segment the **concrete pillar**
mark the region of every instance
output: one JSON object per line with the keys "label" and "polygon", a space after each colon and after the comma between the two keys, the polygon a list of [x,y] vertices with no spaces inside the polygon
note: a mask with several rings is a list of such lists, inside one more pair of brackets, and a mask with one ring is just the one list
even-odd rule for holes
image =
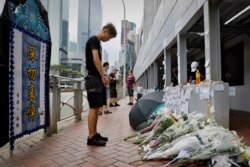
{"label": "concrete pillar", "polygon": [[147,89],[147,78],[146,74],[147,76],[147,71],[145,71],[143,75],[144,80],[143,78],[144,82],[144,88]]}
{"label": "concrete pillar", "polygon": [[151,78],[151,88],[155,89],[153,88],[155,88],[154,85],[154,64],[152,64],[151,67],[151,74],[150,72]]}
{"label": "concrete pillar", "polygon": [[179,33],[177,36],[177,50],[178,66],[178,85],[182,85],[183,83],[187,81],[187,62],[186,45],[186,35],[182,34]]}
{"label": "concrete pillar", "polygon": [[249,87],[250,83],[250,65],[249,67],[250,59],[250,38],[249,36],[247,40],[245,40],[244,45],[244,85],[248,85]]}
{"label": "concrete pillar", "polygon": [[57,123],[60,119],[60,104],[61,98],[60,94],[61,96],[60,88],[58,86],[58,79],[55,77],[53,77],[53,94],[52,99],[53,97],[52,106],[52,110],[50,112],[50,121],[51,131],[49,132],[53,133],[57,133]]}
{"label": "concrete pillar", "polygon": [[144,72],[141,77],[141,79],[142,87],[145,88],[145,79]]}
{"label": "concrete pillar", "polygon": [[151,83],[152,79],[151,70],[151,66],[150,64],[148,71],[148,87],[149,89],[152,88],[152,84]]}
{"label": "concrete pillar", "polygon": [[159,78],[158,73],[158,63],[157,65],[156,60],[153,65],[154,69],[153,67],[154,71],[153,69],[154,76],[153,74],[154,78],[154,89],[157,85],[158,87],[158,76]]}
{"label": "concrete pillar", "polygon": [[171,84],[171,51],[165,48],[164,51],[164,64],[165,62],[164,69],[165,81],[164,85],[167,86]]}
{"label": "concrete pillar", "polygon": [[212,0],[208,0],[204,5],[204,21],[205,51],[205,60],[206,76],[206,80],[212,80],[219,81],[222,79],[221,74],[221,52],[220,31],[220,24],[219,7],[218,3],[212,3]]}
{"label": "concrete pillar", "polygon": [[149,68],[150,70],[150,66],[147,70],[146,74],[147,80],[147,89],[151,88],[150,87],[150,76],[148,75],[150,75],[149,71],[150,72]]}
{"label": "concrete pillar", "polygon": [[146,71],[146,77],[147,83],[146,81],[147,85],[147,89],[149,89],[149,84],[150,86],[149,80],[150,82],[149,71],[149,67]]}
{"label": "concrete pillar", "polygon": [[81,87],[81,81],[78,81],[77,83],[77,87],[74,91],[74,96],[75,112],[75,122],[77,122],[81,121],[81,114],[83,110],[82,107],[83,99],[82,95],[83,96],[82,90]]}

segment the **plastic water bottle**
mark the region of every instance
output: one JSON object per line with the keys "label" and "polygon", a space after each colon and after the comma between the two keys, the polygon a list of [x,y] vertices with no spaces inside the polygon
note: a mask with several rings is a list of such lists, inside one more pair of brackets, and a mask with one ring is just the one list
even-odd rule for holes
{"label": "plastic water bottle", "polygon": [[196,72],[196,84],[200,84],[201,80],[201,75],[198,69]]}

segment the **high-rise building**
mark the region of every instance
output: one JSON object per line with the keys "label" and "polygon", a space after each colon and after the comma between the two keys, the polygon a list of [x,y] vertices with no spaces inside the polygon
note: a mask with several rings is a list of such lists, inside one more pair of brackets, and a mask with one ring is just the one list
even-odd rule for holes
{"label": "high-rise building", "polygon": [[61,19],[62,17],[61,24],[61,35],[60,52],[60,64],[63,64],[64,61],[68,59],[68,54],[69,48],[68,44],[69,38],[69,0],[62,0],[62,14]]}
{"label": "high-rise building", "polygon": [[[64,59],[62,61],[64,65],[70,66],[76,70],[78,70],[83,73],[85,73],[85,46],[87,41],[89,37],[96,34],[100,31],[102,24],[102,7],[101,0],[75,0],[73,1],[67,0],[63,0],[63,9],[62,20],[63,18],[62,25],[62,39],[61,37],[62,46],[64,49],[67,40],[68,45],[67,50],[67,56],[64,55],[60,58]],[[70,14],[71,18],[68,22],[68,25],[75,25],[74,30],[67,26],[66,18],[64,17],[69,17]],[[76,12],[74,7],[69,9],[69,7],[78,6],[78,10]],[[65,13],[69,13],[68,15],[64,16],[64,12]],[[66,31],[70,31],[67,35]],[[73,20],[72,15],[74,18]]]}
{"label": "high-rise building", "polygon": [[68,21],[66,20],[62,20],[62,32],[61,43],[61,47],[67,49],[68,49]]}
{"label": "high-rise building", "polygon": [[60,64],[60,53],[61,35],[61,22],[62,16],[61,18],[62,12],[62,0],[43,0],[40,2],[42,2],[45,8],[47,8],[49,20],[50,30],[52,44],[51,55],[54,55],[52,56],[51,57],[51,65],[56,64]]}
{"label": "high-rise building", "polygon": [[73,52],[77,52],[77,43],[72,41],[69,41],[69,51]]}
{"label": "high-rise building", "polygon": [[61,18],[62,16],[61,28],[62,32],[61,33],[61,47],[67,49],[68,49],[69,33],[69,0],[62,0],[62,14]]}
{"label": "high-rise building", "polygon": [[[52,60],[52,64],[60,64],[62,63],[62,59],[66,59],[67,58],[68,46],[68,28],[69,22],[68,24],[69,14],[69,10],[68,8],[69,4],[69,0],[60,0],[54,1],[52,4],[50,1],[46,0],[41,0],[41,2],[45,8],[49,13],[49,18],[51,30],[52,38],[55,42],[54,41],[52,46],[56,45],[55,46],[54,50],[52,47],[53,56]],[[61,7],[54,9],[53,10],[53,6],[57,6],[56,5]],[[59,23],[56,23],[57,28],[54,28],[55,21]]]}
{"label": "high-rise building", "polygon": [[130,22],[126,20],[124,20],[126,21],[122,20],[122,28],[121,33],[122,31],[121,36],[121,44],[123,48],[124,46],[124,27],[126,26],[125,30],[126,38],[128,34],[131,30],[132,31],[136,32],[136,24],[132,22]]}
{"label": "high-rise building", "polygon": [[124,55],[122,51],[119,51],[118,67],[119,66],[120,67],[124,65]]}
{"label": "high-rise building", "polygon": [[[47,0],[41,0],[41,1],[45,8],[52,12],[49,14],[50,18],[50,24],[54,27],[51,33],[53,38],[56,42],[52,43],[55,49],[52,48],[52,53],[54,49],[54,51],[52,60],[52,64],[58,64],[57,62],[73,67],[77,67],[74,69],[81,69],[80,71],[84,73],[85,55],[85,46],[86,42],[90,36],[97,34],[101,30],[102,22],[102,5],[101,0],[53,0],[53,3]],[[53,16],[53,11],[57,12],[61,10],[60,15]],[[72,31],[68,25],[74,24],[76,28]],[[56,4],[60,5],[60,10],[53,9]],[[68,6],[77,6],[79,10],[72,9]],[[59,28],[56,20],[54,19],[60,20],[60,28]],[[73,34],[73,40],[69,35],[70,33]],[[69,19],[69,16],[74,16],[74,18]],[[57,27],[57,31],[60,30],[57,34],[55,30]],[[56,28],[53,26],[56,22]],[[77,20],[74,22],[73,20]],[[57,18],[60,17],[60,19]],[[81,66],[81,68],[78,67]]]}
{"label": "high-rise building", "polygon": [[79,5],[78,12],[78,31],[77,35],[78,49],[79,52],[85,52],[85,46],[86,42],[90,36],[97,34],[100,30],[102,25],[102,13],[103,13],[102,9],[102,5],[101,0],[79,0],[79,2],[78,7]]}
{"label": "high-rise building", "polygon": [[[135,46],[135,41],[136,25],[135,23],[127,21],[128,20],[122,20],[122,26],[121,41],[121,45],[123,52],[125,47],[126,47],[126,56],[125,54],[126,63],[129,67],[130,70],[133,70],[135,63],[136,59]],[[126,35],[126,42],[124,45],[124,35]],[[124,30],[125,28],[125,32],[124,34]]]}
{"label": "high-rise building", "polygon": [[40,0],[46,10],[48,10],[48,0]]}

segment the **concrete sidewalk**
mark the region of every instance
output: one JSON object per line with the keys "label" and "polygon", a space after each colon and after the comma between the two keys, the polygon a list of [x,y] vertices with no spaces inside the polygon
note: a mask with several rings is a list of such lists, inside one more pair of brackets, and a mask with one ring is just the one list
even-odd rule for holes
{"label": "concrete sidewalk", "polygon": [[59,132],[50,137],[43,139],[43,130],[21,139],[16,143],[13,158],[9,158],[9,146],[7,145],[0,149],[0,167],[55,167],[59,166],[68,167],[74,166],[89,167],[100,167],[104,166],[111,167],[124,167],[135,166],[142,167],[161,166],[167,162],[165,161],[156,161],[144,162],[140,161],[141,156],[137,153],[138,146],[122,140],[133,132],[130,127],[128,117],[129,112],[132,106],[127,105],[127,100],[124,99],[118,102],[122,105],[119,107],[113,107],[109,109],[114,113],[110,114],[106,114],[99,116],[98,131],[104,136],[110,137],[106,147],[99,147],[87,146],[86,142],[88,134],[87,119],[87,115],[83,114],[83,120],[76,124],[73,119],[67,120],[58,124]]}

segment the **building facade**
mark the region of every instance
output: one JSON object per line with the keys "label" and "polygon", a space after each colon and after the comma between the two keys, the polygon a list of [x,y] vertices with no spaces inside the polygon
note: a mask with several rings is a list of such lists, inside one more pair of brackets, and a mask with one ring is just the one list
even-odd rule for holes
{"label": "building facade", "polygon": [[230,108],[237,110],[250,111],[250,105],[247,101],[250,97],[250,69],[248,64],[250,63],[250,40],[249,35],[250,17],[249,8],[250,2],[246,0],[240,2],[236,1],[200,0],[189,0],[185,1],[179,0],[156,0],[158,1],[144,0],[144,16],[139,39],[142,42],[135,66],[134,73],[138,81],[141,81],[146,89],[153,89],[156,87],[164,88],[164,86],[171,84],[171,72],[174,68],[178,69],[178,85],[184,85],[188,80],[191,61],[198,61],[204,69],[205,79],[212,81],[222,81],[227,82],[232,90],[234,95],[230,97]]}

